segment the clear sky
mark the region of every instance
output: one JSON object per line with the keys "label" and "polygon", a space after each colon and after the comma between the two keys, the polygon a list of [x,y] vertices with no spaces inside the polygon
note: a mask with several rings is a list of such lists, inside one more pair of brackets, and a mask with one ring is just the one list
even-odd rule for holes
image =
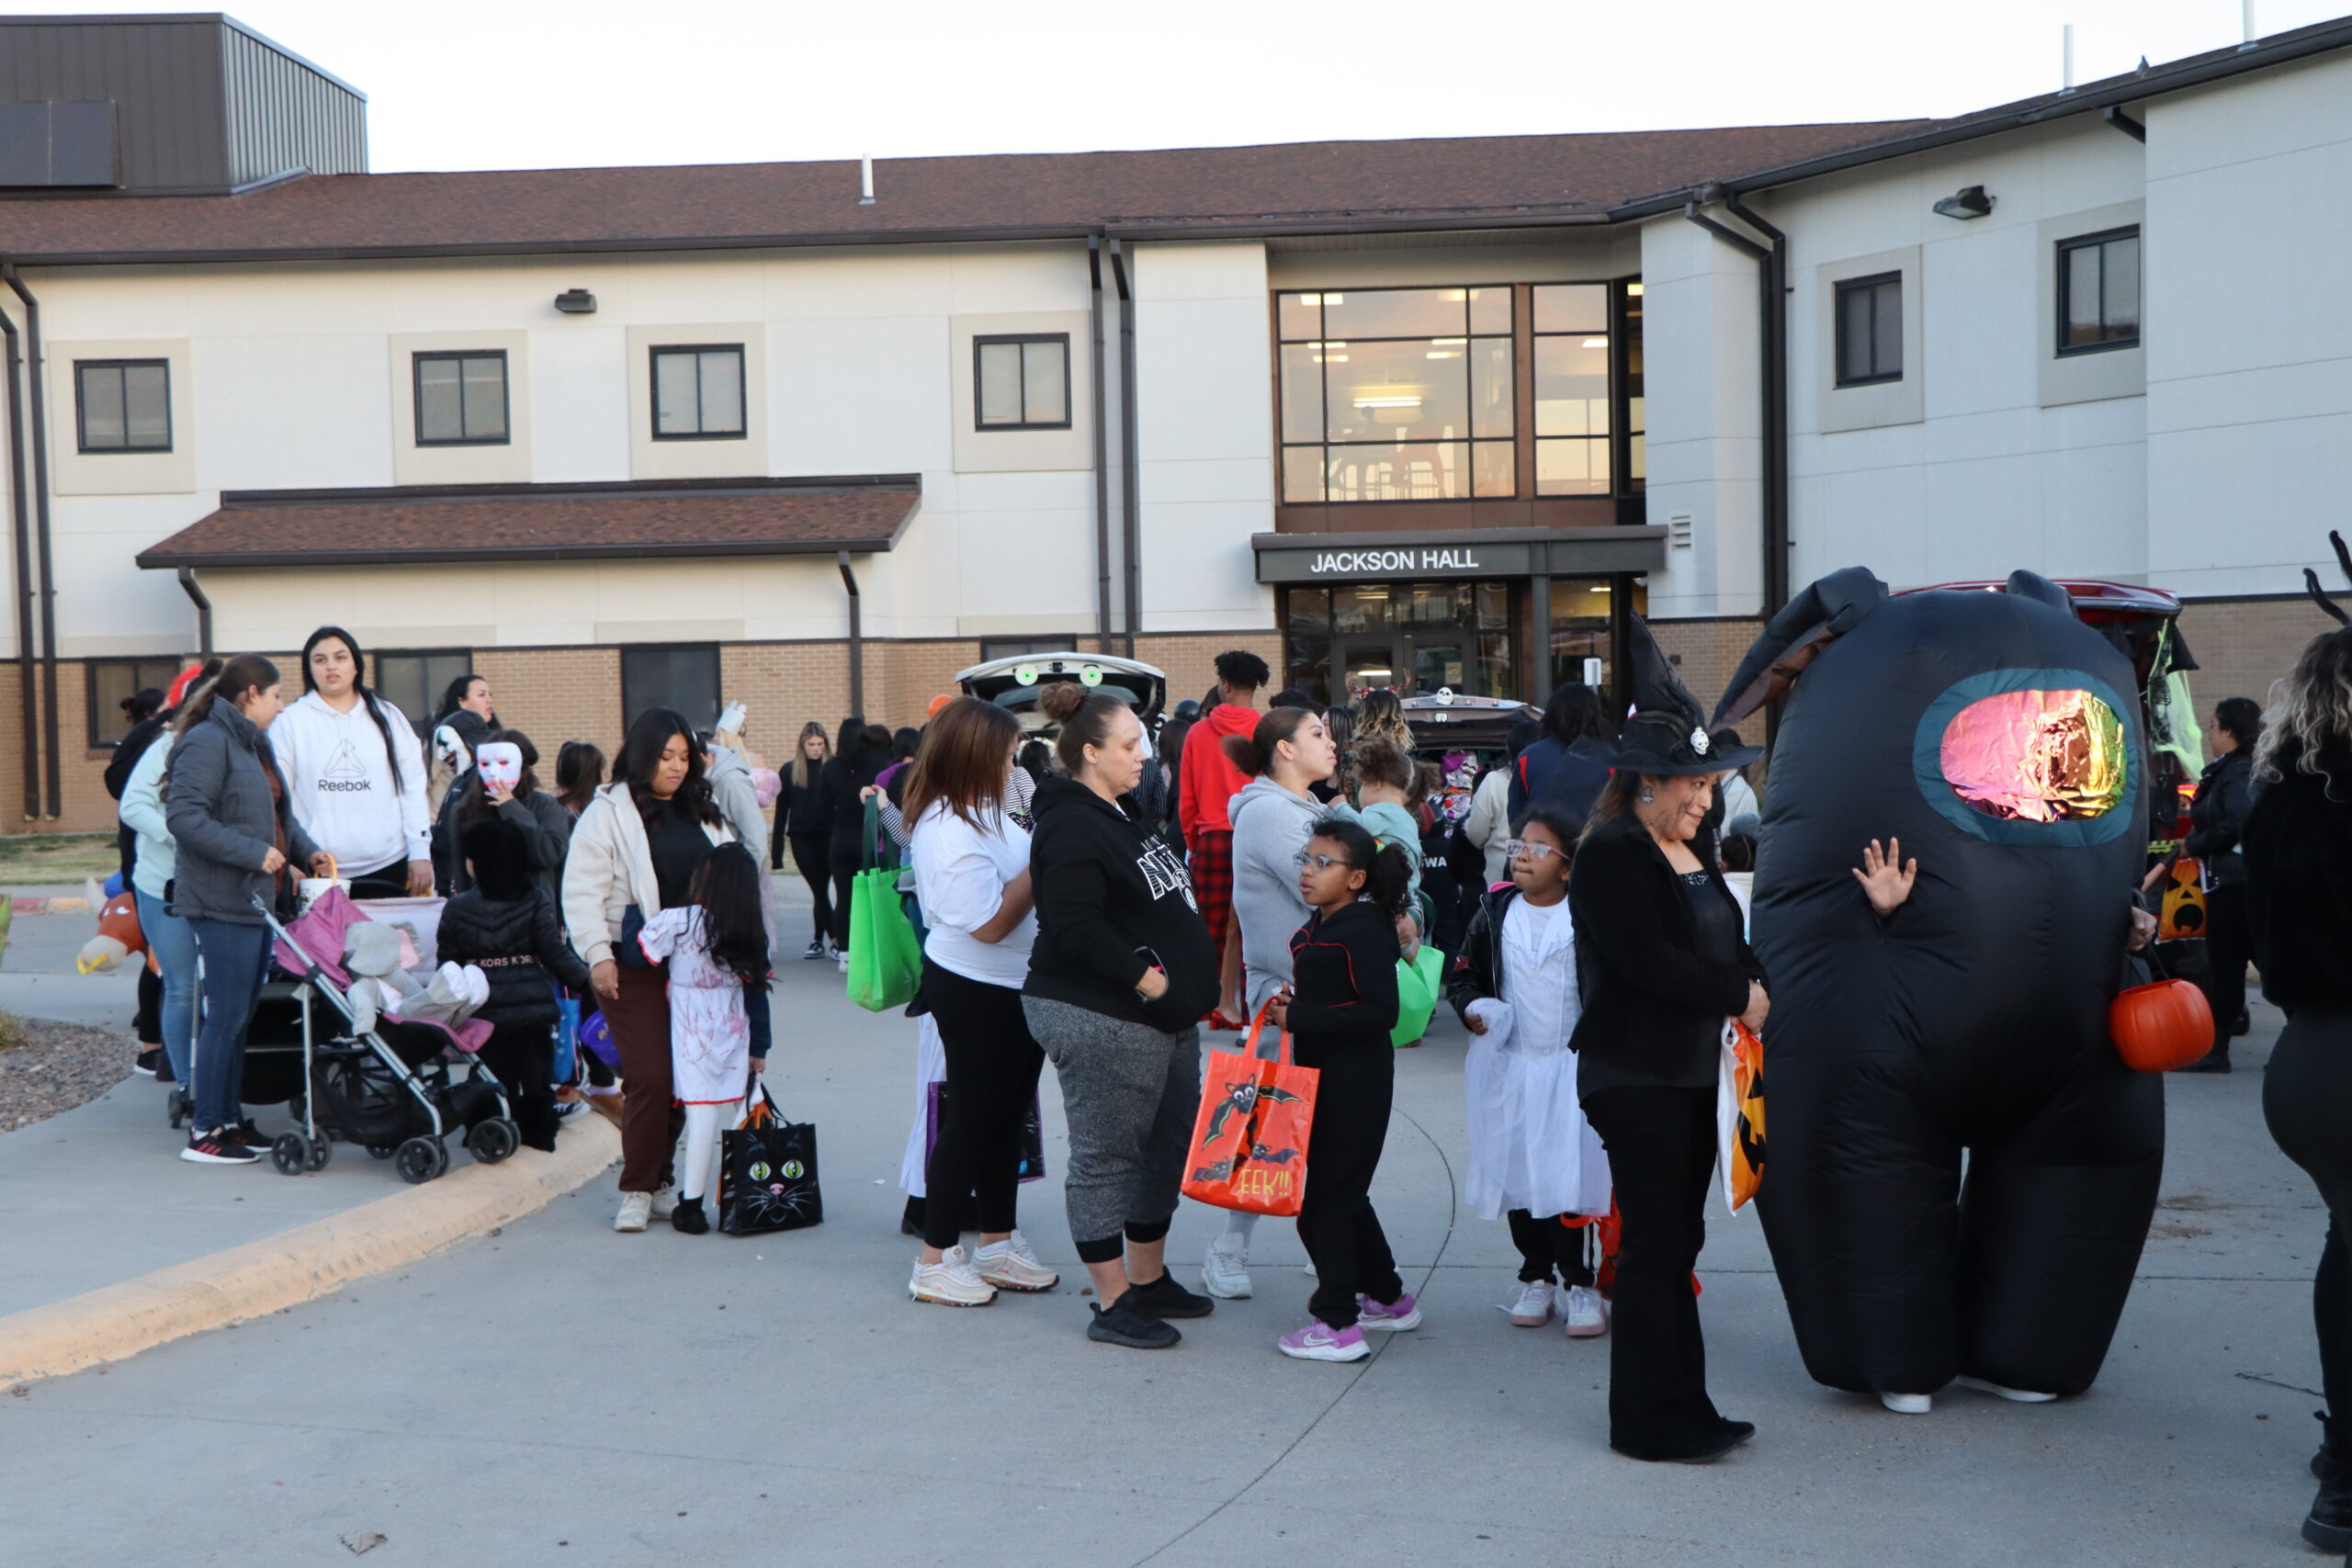
{"label": "clear sky", "polygon": [[[372,167],[379,171],[705,163],[1618,130],[1950,116],[2059,87],[2062,23],[2074,22],[2078,82],[2238,41],[2241,0],[1013,0],[1011,5],[614,0],[243,0],[230,14],[368,93]],[[2352,10],[2352,0],[2256,0],[2258,32],[2278,32]],[[158,4],[0,2],[0,13],[153,11]]]}

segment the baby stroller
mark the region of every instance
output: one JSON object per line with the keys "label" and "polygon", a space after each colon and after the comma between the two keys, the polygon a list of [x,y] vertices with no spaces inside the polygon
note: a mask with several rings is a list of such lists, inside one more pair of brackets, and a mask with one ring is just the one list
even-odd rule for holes
{"label": "baby stroller", "polygon": [[[273,1164],[286,1175],[322,1169],[331,1156],[330,1137],[364,1145],[374,1157],[391,1159],[401,1178],[413,1184],[429,1181],[447,1169],[447,1136],[462,1127],[466,1145],[479,1163],[494,1164],[513,1155],[521,1143],[501,1083],[472,1054],[490,1034],[489,1025],[469,1021],[453,1029],[437,1022],[380,1015],[366,1032],[353,1027],[356,1010],[345,993],[351,978],[340,966],[340,933],[345,925],[367,919],[335,889],[288,928],[258,897],[253,901],[275,939],[277,964],[300,977],[303,1071],[300,1129],[279,1135],[271,1151]],[[311,1024],[311,998],[321,998],[342,1018],[343,1030],[321,1043]],[[458,1063],[469,1066],[469,1076],[459,1079],[451,1069]]]}

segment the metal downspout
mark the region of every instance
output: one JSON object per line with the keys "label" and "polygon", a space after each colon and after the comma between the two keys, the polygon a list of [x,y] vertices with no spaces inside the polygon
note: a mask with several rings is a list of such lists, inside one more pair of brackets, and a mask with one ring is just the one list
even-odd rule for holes
{"label": "metal downspout", "polygon": [[1089,237],[1088,254],[1091,285],[1091,378],[1094,484],[1094,519],[1098,573],[1096,626],[1098,652],[1108,654],[1112,644],[1112,580],[1109,483],[1107,466],[1108,434],[1106,427],[1105,327],[1102,254],[1104,237],[1099,232]]}
{"label": "metal downspout", "polygon": [[34,607],[29,524],[28,513],[19,331],[13,318],[0,309],[0,333],[6,335],[8,457],[11,489],[11,519],[14,550],[17,659],[20,680],[20,728],[23,749],[24,820],[38,820],[40,804],[39,748],[36,736],[38,704],[34,661]]}
{"label": "metal downspout", "polygon": [[1108,249],[1119,298],[1121,355],[1121,403],[1123,487],[1122,500],[1125,592],[1125,652],[1129,659],[1136,656],[1140,608],[1138,428],[1135,342],[1135,302],[1125,254],[1117,238],[1108,240]]}
{"label": "metal downspout", "polygon": [[1762,396],[1766,429],[1762,461],[1765,509],[1765,617],[1769,618],[1786,604],[1790,595],[1790,513],[1787,339],[1786,234],[1742,203],[1736,194],[1725,197],[1724,209],[1765,238],[1768,248],[1760,262],[1759,310],[1763,342]]}
{"label": "metal downspout", "polygon": [[45,753],[45,816],[52,820],[62,812],[56,667],[57,650],[52,540],[49,496],[43,355],[41,348],[39,303],[21,280],[14,262],[0,264],[0,276],[26,306],[25,333],[31,431],[34,516],[39,555],[39,591],[40,594],[42,738]]}
{"label": "metal downspout", "polygon": [[179,584],[198,611],[198,655],[209,660],[213,654],[212,606],[197,581],[193,567],[183,565],[177,569],[176,575]]}
{"label": "metal downspout", "polygon": [[849,609],[848,668],[850,711],[862,717],[865,712],[863,697],[863,660],[862,597],[847,550],[837,551],[837,566],[847,591]]}

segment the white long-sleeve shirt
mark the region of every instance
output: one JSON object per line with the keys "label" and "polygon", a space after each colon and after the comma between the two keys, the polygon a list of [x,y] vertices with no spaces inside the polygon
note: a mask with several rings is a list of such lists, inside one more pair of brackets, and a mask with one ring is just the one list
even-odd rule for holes
{"label": "white long-sleeve shirt", "polygon": [[421,747],[405,716],[395,707],[376,698],[400,760],[399,784],[395,785],[384,739],[363,701],[355,702],[348,713],[338,713],[313,691],[285,709],[271,727],[267,737],[288,790],[293,814],[314,842],[335,857],[340,875],[366,874],[400,863],[430,860],[431,815],[425,802],[425,769]]}

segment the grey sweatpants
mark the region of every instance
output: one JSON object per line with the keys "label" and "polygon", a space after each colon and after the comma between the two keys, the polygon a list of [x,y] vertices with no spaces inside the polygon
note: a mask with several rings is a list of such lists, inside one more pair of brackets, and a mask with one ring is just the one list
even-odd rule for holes
{"label": "grey sweatpants", "polygon": [[1049,998],[1023,998],[1029,1030],[1058,1071],[1071,1146],[1065,1184],[1069,1229],[1081,1262],[1107,1262],[1122,1255],[1124,1237],[1147,1242],[1163,1238],[1179,1201],[1183,1167],[1200,1096],[1201,1070],[1198,1028],[1170,1033]]}

